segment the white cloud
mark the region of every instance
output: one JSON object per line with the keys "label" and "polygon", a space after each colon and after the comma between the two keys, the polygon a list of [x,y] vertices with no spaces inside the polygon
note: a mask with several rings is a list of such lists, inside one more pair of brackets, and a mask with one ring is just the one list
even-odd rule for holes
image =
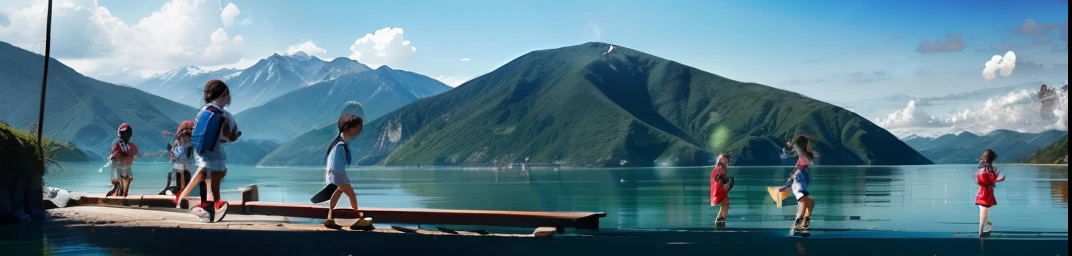
{"label": "white cloud", "polygon": [[1012,51],[1008,51],[1004,56],[994,55],[991,60],[985,63],[983,72],[982,73],[984,78],[988,80],[993,79],[997,77],[998,70],[1002,76],[1010,76],[1015,68],[1016,58],[1016,54]]}
{"label": "white cloud", "polygon": [[451,87],[456,87],[472,79],[471,77],[453,76],[448,76],[440,75],[433,78]]}
{"label": "white cloud", "polygon": [[903,109],[890,114],[887,118],[875,120],[877,124],[889,130],[895,134],[914,134],[928,136],[947,134],[953,131],[966,131],[981,135],[1000,129],[1032,133],[1050,130],[1068,130],[1067,94],[1063,94],[1061,98],[1061,104],[1049,114],[1055,115],[1056,119],[1046,120],[1042,118],[1040,111],[1041,106],[1035,98],[1038,90],[1030,90],[1026,89],[987,99],[981,106],[973,108],[962,108],[947,116],[943,117],[932,116],[928,114],[912,101]]}
{"label": "white cloud", "polygon": [[313,41],[309,40],[303,40],[303,42],[296,44],[288,46],[285,52],[288,55],[292,55],[300,51],[305,53],[309,55],[315,56],[323,59],[328,57],[326,50],[322,48],[317,46]]}
{"label": "white cloud", "polygon": [[[118,72],[153,73],[190,65],[205,66],[230,64],[242,59],[241,43],[245,40],[239,35],[231,35],[223,28],[222,11],[216,3],[207,4],[205,0],[172,0],[162,5],[160,9],[141,19],[136,24],[127,24],[112,15],[106,7],[98,5],[97,1],[73,0],[56,0],[53,7],[52,50],[53,56],[80,72],[91,76],[101,76]],[[14,42],[34,42],[44,39],[47,1],[37,0],[28,7],[20,9],[8,8],[0,10],[10,21],[9,27],[0,31],[0,38]]]}
{"label": "white cloud", "polygon": [[410,41],[404,39],[404,32],[402,28],[396,28],[386,27],[371,34],[367,34],[357,40],[349,47],[352,52],[349,58],[356,60],[373,68],[377,68],[383,65],[387,65],[393,68],[402,68],[414,59],[416,52],[416,48],[412,45]]}
{"label": "white cloud", "polygon": [[460,61],[463,62],[467,62],[472,60],[469,58],[461,58]]}
{"label": "white cloud", "polygon": [[237,17],[241,12],[234,3],[229,3],[221,10],[221,19],[224,25],[228,27],[232,27],[236,24]]}
{"label": "white cloud", "polygon": [[921,108],[917,108],[916,100],[910,100],[905,108],[894,112],[890,114],[884,119],[880,118],[876,120],[877,124],[887,129],[896,128],[936,127],[941,127],[947,125],[943,121],[929,114]]}

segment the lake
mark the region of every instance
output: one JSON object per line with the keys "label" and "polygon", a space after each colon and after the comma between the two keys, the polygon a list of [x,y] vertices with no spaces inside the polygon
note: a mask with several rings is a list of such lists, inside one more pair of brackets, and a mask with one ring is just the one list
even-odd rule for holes
{"label": "lake", "polygon": [[[601,222],[602,229],[638,231],[713,229],[718,208],[708,206],[709,168],[641,168],[597,169],[541,167],[524,170],[518,168],[505,170],[449,168],[364,168],[348,170],[361,205],[371,207],[556,211],[600,211],[608,214]],[[973,203],[977,187],[972,176],[976,166],[956,165],[932,165],[928,166],[873,166],[851,167],[821,166],[813,167],[810,191],[816,203],[812,225],[812,229],[841,229],[940,232],[976,232],[978,223],[978,208]],[[1068,232],[1068,166],[998,165],[1008,179],[996,188],[998,205],[991,209],[991,219],[996,231],[1035,232]],[[766,193],[766,187],[782,185],[792,168],[788,167],[731,167],[730,174],[736,178],[735,188],[730,192],[731,203],[727,227],[754,228],[789,228],[796,209],[792,202],[778,209]],[[308,198],[323,186],[323,169],[318,167],[260,168],[245,166],[232,166],[223,184],[225,200],[239,201],[238,187],[254,184],[259,185],[261,201],[308,203]],[[102,194],[110,188],[108,172],[96,172],[100,165],[65,163],[62,170],[54,169],[46,177],[46,185],[81,192]],[[134,165],[135,179],[131,194],[156,194],[164,185],[169,165],[148,163]],[[80,251],[94,246],[78,245]],[[341,200],[340,207],[347,205],[346,200]]]}

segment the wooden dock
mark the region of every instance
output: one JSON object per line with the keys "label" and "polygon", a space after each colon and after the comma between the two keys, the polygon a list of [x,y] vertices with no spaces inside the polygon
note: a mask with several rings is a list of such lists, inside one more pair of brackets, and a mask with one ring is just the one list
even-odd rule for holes
{"label": "wooden dock", "polygon": [[[599,219],[605,217],[605,212],[548,212],[430,209],[400,209],[361,207],[366,216],[374,218],[377,223],[395,223],[445,225],[467,225],[529,228],[554,227],[561,233],[566,228],[599,230]],[[258,198],[257,187],[254,185],[243,189],[241,202],[230,202],[231,206],[227,214],[262,215],[320,219],[327,217],[327,207],[311,204],[297,204],[266,202],[260,202]],[[175,208],[174,196],[150,195],[133,195],[124,197],[83,196],[77,200],[72,200],[68,206],[93,205],[107,205],[143,207]],[[335,208],[334,217],[345,219],[357,218],[357,213],[349,208]],[[183,209],[192,204],[199,204],[199,199],[188,198],[183,201]]]}

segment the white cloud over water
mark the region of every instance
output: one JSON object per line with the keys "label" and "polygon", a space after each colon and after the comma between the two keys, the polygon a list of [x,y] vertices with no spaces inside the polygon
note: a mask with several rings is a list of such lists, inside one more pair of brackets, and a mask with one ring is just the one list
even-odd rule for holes
{"label": "white cloud over water", "polygon": [[[154,73],[189,65],[206,66],[230,64],[241,60],[243,56],[241,48],[244,38],[224,28],[229,18],[238,17],[238,7],[231,4],[221,9],[218,3],[204,0],[172,0],[165,3],[157,10],[133,24],[127,24],[112,15],[108,8],[99,5],[97,1],[69,0],[56,0],[53,4],[52,55],[81,73],[92,76],[133,70],[137,73]],[[36,42],[44,39],[47,0],[36,0],[30,6],[20,9],[12,8],[0,9],[0,13],[10,19],[10,25],[0,30],[0,39],[11,42]],[[38,53],[42,49],[27,49]]]}
{"label": "white cloud over water", "polygon": [[1057,117],[1053,120],[1046,120],[1041,117],[1040,105],[1035,98],[1036,90],[1020,90],[996,97],[992,97],[973,107],[959,109],[952,113],[942,116],[938,116],[928,113],[913,101],[909,101],[905,108],[891,113],[885,118],[876,118],[875,123],[900,136],[915,134],[923,136],[933,136],[951,133],[957,131],[966,131],[981,135],[1000,129],[1032,133],[1050,130],[1068,130],[1067,123],[1067,93],[1061,97],[1061,104],[1051,113]]}
{"label": "white cloud over water", "polygon": [[988,80],[995,79],[998,72],[1002,76],[1010,76],[1015,68],[1016,62],[1016,54],[1012,51],[1008,51],[1004,56],[994,55],[991,59],[984,64],[984,68],[982,72],[983,77]]}

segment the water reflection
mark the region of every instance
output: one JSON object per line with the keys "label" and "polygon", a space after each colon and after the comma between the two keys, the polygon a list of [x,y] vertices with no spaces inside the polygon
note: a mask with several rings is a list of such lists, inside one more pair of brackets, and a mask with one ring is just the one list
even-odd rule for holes
{"label": "water reflection", "polygon": [[[604,227],[643,228],[712,228],[718,208],[708,205],[709,168],[647,168],[579,169],[543,167],[504,169],[450,169],[426,167],[421,169],[403,168],[375,168],[350,171],[362,205],[380,207],[556,211],[595,211],[608,213],[601,223]],[[935,165],[906,167],[846,167],[820,166],[813,170],[811,193],[817,203],[812,226],[816,228],[891,229],[926,231],[970,231],[978,213],[973,203],[977,187],[973,181],[974,166]],[[992,211],[992,220],[1003,230],[1067,231],[1067,167],[1027,166],[998,166],[1010,179],[998,186],[996,192],[999,203]],[[734,189],[730,192],[731,204],[726,227],[767,228],[788,228],[796,209],[795,202],[791,196],[783,208],[775,208],[765,187],[782,185],[792,169],[788,167],[731,167],[728,172],[736,178]],[[223,188],[234,188],[250,184],[260,184],[261,200],[297,203],[307,203],[310,196],[322,187],[322,170],[318,168],[254,168],[235,166],[224,181]],[[108,189],[107,176],[96,172],[97,166],[65,165],[66,171],[51,172],[46,179],[47,185],[101,194]],[[165,172],[167,165],[137,165],[136,174],[146,178],[135,184],[131,193],[156,193],[165,180],[153,183],[154,171]],[[236,200],[239,196],[236,189],[224,191],[224,197]]]}

